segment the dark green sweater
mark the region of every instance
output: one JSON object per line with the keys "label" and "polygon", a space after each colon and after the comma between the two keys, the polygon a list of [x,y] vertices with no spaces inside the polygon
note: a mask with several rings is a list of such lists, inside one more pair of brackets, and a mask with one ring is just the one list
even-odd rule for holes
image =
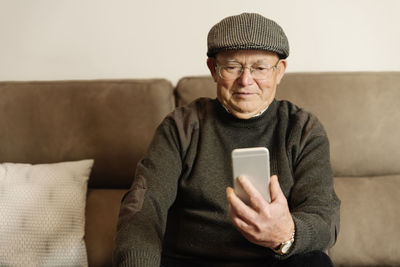
{"label": "dark green sweater", "polygon": [[313,250],[324,250],[335,243],[339,226],[339,209],[340,203],[333,189],[333,176],[330,164],[329,145],[325,131],[315,116],[286,101],[274,101],[262,115],[246,120],[238,119],[226,111],[217,100],[202,98],[185,107],[179,108],[166,117],[157,130],[148,152],[138,165],[133,184],[129,192],[125,196],[121,207],[114,256],[114,263],[119,266],[159,266],[161,255],[166,257],[205,260],[219,262],[248,262],[273,257],[280,257],[267,248],[253,244],[246,240],[234,226],[228,215],[228,204],[225,191],[227,186],[232,186],[231,151],[236,148],[264,146],[270,150],[271,175],[276,174],[283,192],[287,198],[296,229],[295,242],[288,256]]}

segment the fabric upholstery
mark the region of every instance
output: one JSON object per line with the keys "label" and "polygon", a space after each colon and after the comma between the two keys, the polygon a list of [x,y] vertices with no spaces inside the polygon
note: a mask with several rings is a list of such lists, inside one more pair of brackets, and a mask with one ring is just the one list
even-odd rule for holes
{"label": "fabric upholstery", "polygon": [[341,216],[341,228],[337,244],[328,252],[337,266],[399,266],[400,262],[400,233],[399,229],[400,219],[400,175],[392,176],[360,177],[339,177],[335,178],[335,187],[339,197],[342,201]]}
{"label": "fabric upholstery", "polygon": [[400,73],[383,72],[379,73],[365,73],[288,73],[284,78],[277,92],[278,98],[290,100],[315,114],[322,122],[327,131],[330,140],[332,165],[336,176],[366,176],[400,174],[400,144],[398,140],[400,135],[400,110],[399,106],[400,96]]}
{"label": "fabric upholstery", "polygon": [[89,266],[112,266],[112,253],[114,246],[114,237],[116,230],[119,209],[121,200],[123,195],[127,190],[123,189],[89,189],[87,202],[86,223],[86,242],[88,254],[88,258]]}
{"label": "fabric upholstery", "polygon": [[175,100],[171,97],[173,90],[171,83],[161,79],[152,80],[109,80],[87,81],[21,82],[0,83],[0,140],[7,140],[0,143],[0,162],[50,163],[85,158],[94,158],[95,162],[89,184],[90,187],[117,188],[129,188],[136,164],[147,148],[156,127],[167,113],[173,109]]}
{"label": "fabric upholstery", "polygon": [[199,97],[209,97],[214,98],[217,96],[216,89],[216,84],[213,80],[211,76],[200,76],[196,77],[186,77],[181,79],[178,83],[176,89],[177,102],[177,106],[183,106],[190,103],[194,100]]}

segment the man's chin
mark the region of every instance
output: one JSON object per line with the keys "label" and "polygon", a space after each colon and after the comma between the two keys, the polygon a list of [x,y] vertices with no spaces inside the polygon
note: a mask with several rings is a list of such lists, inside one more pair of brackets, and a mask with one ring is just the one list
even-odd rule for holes
{"label": "man's chin", "polygon": [[255,105],[254,102],[254,101],[247,100],[249,101],[244,100],[242,101],[237,102],[233,105],[234,109],[238,112],[245,113],[250,113],[257,112],[258,108],[255,107],[259,105]]}
{"label": "man's chin", "polygon": [[252,117],[258,114],[258,112],[254,110],[247,108],[243,108],[237,107],[239,108],[232,109],[231,112],[235,117],[242,119],[247,119]]}

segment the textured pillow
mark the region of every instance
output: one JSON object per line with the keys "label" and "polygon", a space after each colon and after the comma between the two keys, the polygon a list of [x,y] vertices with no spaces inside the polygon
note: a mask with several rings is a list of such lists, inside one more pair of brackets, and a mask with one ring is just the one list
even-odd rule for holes
{"label": "textured pillow", "polygon": [[85,212],[87,184],[93,160],[80,161],[33,165],[29,164],[9,163],[0,163],[0,266],[88,266],[84,237]]}

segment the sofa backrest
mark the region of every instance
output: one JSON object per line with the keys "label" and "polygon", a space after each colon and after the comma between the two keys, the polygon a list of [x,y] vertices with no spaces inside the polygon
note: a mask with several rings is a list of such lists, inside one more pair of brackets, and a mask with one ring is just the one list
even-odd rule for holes
{"label": "sofa backrest", "polygon": [[174,108],[173,87],[169,81],[162,79],[151,80],[104,80],[82,81],[12,82],[0,82],[0,162],[50,163],[88,158],[96,159],[89,182],[89,187],[96,188],[129,188],[131,183],[137,162],[143,155],[152,137],[156,127],[166,115]]}
{"label": "sofa backrest", "polygon": [[310,74],[300,73],[293,73],[284,79],[279,89],[278,98],[290,100],[316,114],[323,123],[328,133],[331,145],[332,165],[336,176],[369,176],[399,174],[400,170],[399,160],[400,156],[400,143],[397,139],[400,135],[400,111],[399,107],[400,95],[400,73],[381,72],[375,73],[314,73]]}
{"label": "sofa backrest", "polygon": [[[277,98],[288,100],[313,113],[321,120],[328,134],[330,140],[332,165],[336,176],[368,176],[396,174],[400,174],[400,165],[398,161],[400,157],[400,143],[398,139],[400,135],[400,72],[383,72],[369,73],[365,72],[353,73],[346,73],[287,73],[278,87],[277,92]],[[183,79],[178,83],[176,91],[178,105],[184,105],[201,96],[216,97],[216,85],[210,76],[202,77],[188,77]]]}

